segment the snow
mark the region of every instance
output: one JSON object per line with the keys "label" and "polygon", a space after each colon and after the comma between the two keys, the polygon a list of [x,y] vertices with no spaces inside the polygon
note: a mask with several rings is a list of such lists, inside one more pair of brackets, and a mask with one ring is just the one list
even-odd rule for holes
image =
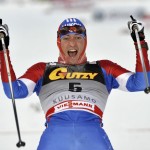
{"label": "snow", "polygon": [[[87,52],[88,60],[109,59],[134,72],[135,66],[135,51],[134,46],[127,28],[127,22],[131,19],[126,17],[122,19],[117,18],[110,20],[109,19],[98,21],[93,20],[92,16],[93,8],[91,11],[77,10],[72,10],[56,9],[51,5],[45,4],[47,3],[41,4],[28,3],[24,5],[20,4],[0,4],[0,16],[3,20],[4,23],[8,24],[10,35],[10,50],[11,60],[16,73],[17,77],[21,76],[26,70],[29,67],[35,63],[42,62],[56,61],[59,53],[57,48],[56,39],[56,32],[59,25],[65,18],[72,17],[77,17],[83,21],[87,28],[88,41]],[[109,98],[103,118],[104,126],[109,136],[115,150],[149,150],[150,146],[149,142],[150,136],[150,121],[149,116],[150,112],[149,108],[150,104],[150,96],[143,92],[135,93],[128,93],[117,90],[113,90]],[[45,119],[39,103],[38,97],[35,94],[25,99],[16,100],[17,109],[20,127],[22,140],[26,142],[26,146],[20,149],[28,150],[36,149],[41,135],[45,127],[44,126]],[[18,140],[11,100],[8,100],[3,91],[1,81],[0,84],[0,150],[17,150],[16,144]],[[146,20],[145,30],[147,42],[149,42],[150,40],[149,20]],[[150,3],[145,0],[145,9],[149,8]],[[119,6],[117,4],[116,10]]]}

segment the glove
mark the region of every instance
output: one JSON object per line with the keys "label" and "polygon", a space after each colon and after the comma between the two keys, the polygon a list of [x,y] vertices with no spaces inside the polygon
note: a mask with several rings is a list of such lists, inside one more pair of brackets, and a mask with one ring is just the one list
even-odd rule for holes
{"label": "glove", "polygon": [[[4,38],[4,42],[5,42],[6,49],[8,49],[9,43],[9,37],[8,26],[6,24],[2,25],[2,19],[0,19],[0,38],[2,37]],[[1,38],[0,40],[0,51],[4,50],[3,49]]]}
{"label": "glove", "polygon": [[134,42],[138,42],[137,41],[135,33],[135,30],[134,30],[137,26],[138,32],[138,33],[140,41],[143,41],[145,38],[144,31],[144,27],[141,22],[135,21],[137,20],[133,20],[128,22],[128,27],[130,31],[131,35],[132,38]]}

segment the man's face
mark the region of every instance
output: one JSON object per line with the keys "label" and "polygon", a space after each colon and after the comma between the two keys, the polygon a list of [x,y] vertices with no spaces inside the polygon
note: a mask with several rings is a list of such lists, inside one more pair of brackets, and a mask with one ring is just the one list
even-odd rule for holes
{"label": "man's face", "polygon": [[79,60],[81,57],[81,55],[85,55],[86,54],[82,54],[84,50],[85,44],[85,37],[84,39],[83,35],[77,34],[70,34],[63,36],[61,39],[61,47],[64,57],[62,58],[64,58],[66,63],[69,64],[78,64]]}

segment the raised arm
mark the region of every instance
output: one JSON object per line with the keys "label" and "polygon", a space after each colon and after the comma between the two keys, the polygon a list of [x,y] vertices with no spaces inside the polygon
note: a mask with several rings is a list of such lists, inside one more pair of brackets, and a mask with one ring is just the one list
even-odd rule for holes
{"label": "raised arm", "polygon": [[136,67],[134,72],[132,72],[124,68],[123,68],[115,63],[111,62],[107,60],[100,61],[100,66],[101,64],[104,73],[108,91],[110,92],[112,88],[118,88],[125,91],[135,92],[136,91],[144,91],[147,85],[146,84],[142,66],[142,61],[141,63],[140,55],[136,40],[135,33],[132,29],[133,25],[136,23],[138,26],[139,30],[138,34],[139,36],[140,42],[142,49],[146,71],[149,83],[150,83],[150,66],[148,58],[148,47],[146,42],[145,41],[144,28],[140,22],[136,22],[130,21],[128,24],[128,26],[131,32],[131,36],[134,42],[135,47],[136,51]]}
{"label": "raised arm", "polygon": [[[45,66],[47,64],[43,63],[38,63],[29,68],[25,74],[21,77],[17,79],[13,68],[10,60],[9,51],[8,49],[9,45],[9,39],[8,28],[4,25],[0,24],[0,34],[1,32],[4,36],[4,40],[6,48],[6,52],[8,60],[8,65],[10,69],[10,73],[12,86],[13,90],[14,98],[24,98],[30,95],[34,92],[36,92],[38,91],[40,87],[39,88],[39,83],[42,79],[42,76],[44,72]],[[0,52],[1,70],[1,77],[3,85],[4,91],[8,98],[11,98],[11,95],[9,82],[8,77],[8,73],[6,69],[6,65],[4,56],[4,52],[2,44],[2,42],[0,39]]]}

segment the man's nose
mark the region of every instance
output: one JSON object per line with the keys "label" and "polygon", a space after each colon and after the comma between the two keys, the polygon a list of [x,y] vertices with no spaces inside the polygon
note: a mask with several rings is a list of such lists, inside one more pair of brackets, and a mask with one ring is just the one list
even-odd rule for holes
{"label": "man's nose", "polygon": [[69,42],[70,46],[75,46],[76,42],[76,40],[74,39],[70,39]]}

